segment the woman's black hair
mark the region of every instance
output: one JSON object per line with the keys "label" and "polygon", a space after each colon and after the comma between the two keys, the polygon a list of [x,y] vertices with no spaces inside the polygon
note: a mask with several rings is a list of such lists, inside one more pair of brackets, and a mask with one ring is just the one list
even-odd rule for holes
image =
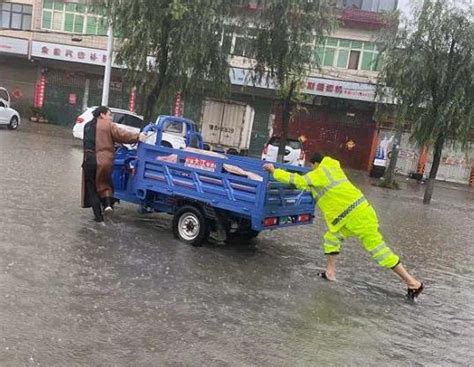
{"label": "woman's black hair", "polygon": [[105,114],[111,110],[107,107],[105,106],[99,106],[101,107],[97,107],[92,113],[94,118],[99,118],[101,114]]}
{"label": "woman's black hair", "polygon": [[312,164],[317,163],[321,163],[325,156],[325,154],[320,152],[315,152],[311,158],[310,161]]}

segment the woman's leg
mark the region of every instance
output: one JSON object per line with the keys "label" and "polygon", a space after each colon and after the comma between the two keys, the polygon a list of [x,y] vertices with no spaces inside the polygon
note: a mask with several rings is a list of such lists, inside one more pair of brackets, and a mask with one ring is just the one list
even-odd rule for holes
{"label": "woman's leg", "polygon": [[92,208],[96,222],[102,222],[104,219],[102,214],[100,198],[96,190],[96,171],[95,167],[90,167],[84,166],[84,173],[86,188],[85,193]]}

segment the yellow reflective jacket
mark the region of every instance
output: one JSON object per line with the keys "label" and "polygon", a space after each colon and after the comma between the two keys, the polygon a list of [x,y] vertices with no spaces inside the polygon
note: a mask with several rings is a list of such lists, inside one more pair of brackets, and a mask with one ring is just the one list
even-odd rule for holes
{"label": "yellow reflective jacket", "polygon": [[329,157],[325,157],[317,167],[303,176],[296,173],[291,173],[281,169],[276,169],[273,174],[274,178],[280,182],[292,184],[301,190],[306,190],[311,192],[323,214],[328,227],[332,231],[336,231],[343,226],[346,221],[359,210],[369,205],[361,191],[354,186],[347,178],[338,161]]}

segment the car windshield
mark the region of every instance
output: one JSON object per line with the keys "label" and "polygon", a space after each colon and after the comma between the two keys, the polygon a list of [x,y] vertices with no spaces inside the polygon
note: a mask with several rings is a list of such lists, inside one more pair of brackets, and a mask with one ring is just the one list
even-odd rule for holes
{"label": "car windshield", "polygon": [[183,131],[183,125],[181,122],[175,121],[167,121],[165,125],[163,130],[164,132],[177,133],[182,133]]}
{"label": "car windshield", "polygon": [[[293,149],[300,149],[302,148],[301,143],[299,140],[295,139],[287,139],[287,146],[291,147]],[[269,142],[269,144],[276,146],[279,146],[280,142],[281,139],[278,137],[272,137]]]}
{"label": "car windshield", "polygon": [[1,88],[0,86],[0,100],[3,100],[4,104],[7,104],[10,98],[9,97],[8,91],[4,88]]}

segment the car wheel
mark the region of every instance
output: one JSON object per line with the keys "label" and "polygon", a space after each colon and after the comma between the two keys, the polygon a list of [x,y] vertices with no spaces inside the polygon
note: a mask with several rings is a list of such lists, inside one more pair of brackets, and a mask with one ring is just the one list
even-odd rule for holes
{"label": "car wheel", "polygon": [[8,129],[12,130],[16,130],[18,127],[18,122],[19,122],[17,117],[15,116],[13,116],[10,121],[9,126],[8,124]]}
{"label": "car wheel", "polygon": [[205,217],[198,209],[192,206],[184,206],[175,213],[172,224],[174,236],[178,239],[194,246],[201,246],[204,241],[206,241],[209,235],[209,228]]}
{"label": "car wheel", "polygon": [[160,145],[163,147],[169,148],[173,148],[171,144],[172,143],[170,143],[166,141],[162,141]]}

